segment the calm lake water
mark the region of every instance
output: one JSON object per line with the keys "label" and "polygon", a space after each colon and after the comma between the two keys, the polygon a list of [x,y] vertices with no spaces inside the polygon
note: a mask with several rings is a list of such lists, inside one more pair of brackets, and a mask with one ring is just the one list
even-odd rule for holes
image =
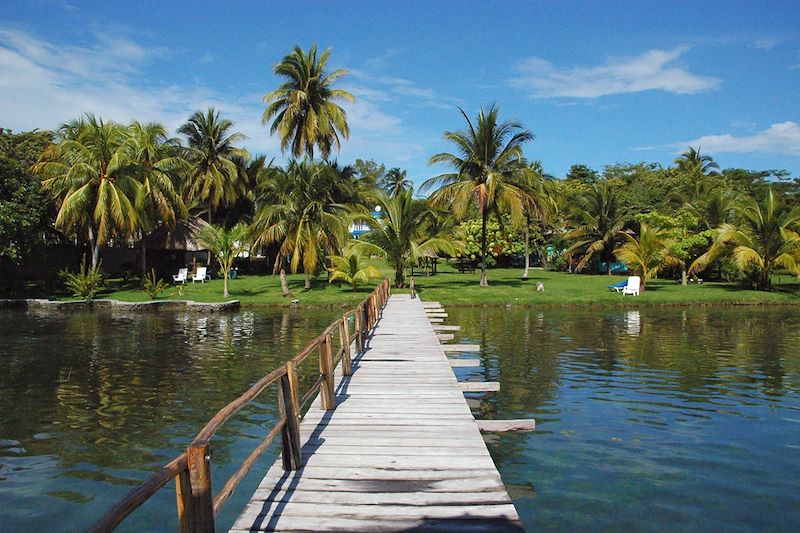
{"label": "calm lake water", "polygon": [[[252,383],[294,355],[341,313],[331,311],[310,312],[298,310],[209,314],[177,312],[129,313],[115,311],[38,313],[0,310],[0,531],[71,531],[84,530],[120,497],[182,451],[198,430],[222,407],[246,390]],[[275,389],[269,387],[252,407],[244,410],[215,436],[211,475],[218,489],[271,428],[277,414]],[[122,531],[176,530],[174,483],[170,483],[123,523]],[[244,506],[259,480],[255,474],[241,484],[219,517],[218,527],[227,529]],[[267,452],[253,470],[263,470],[274,461],[275,453]],[[317,363],[309,360],[308,369]]]}
{"label": "calm lake water", "polygon": [[[463,325],[455,341],[481,343],[481,369],[456,369],[463,379],[500,381],[501,392],[469,399],[479,418],[537,418],[535,433],[488,435],[487,442],[525,524],[530,530],[793,531],[800,527],[800,310],[785,308],[708,308],[605,310],[448,309],[448,323]],[[297,311],[208,315],[177,313],[30,313],[0,310],[0,531],[82,530],[124,493],[178,453],[211,415],[267,372],[298,351],[339,313]],[[215,440],[213,477],[218,488],[263,436],[276,415],[274,392],[268,389],[266,397],[228,424]],[[175,523],[174,486],[170,484],[123,524],[126,531],[171,530]],[[238,489],[219,518],[219,530],[230,525],[260,479],[253,474]],[[275,457],[269,452],[253,470],[263,470]]]}
{"label": "calm lake water", "polygon": [[463,325],[456,341],[481,343],[482,369],[458,369],[462,378],[500,381],[502,391],[475,404],[474,411],[479,418],[536,418],[538,427],[535,433],[491,435],[486,441],[528,530],[605,531],[800,531],[800,311],[789,308],[705,308],[570,311],[564,310],[448,309],[450,323]]}

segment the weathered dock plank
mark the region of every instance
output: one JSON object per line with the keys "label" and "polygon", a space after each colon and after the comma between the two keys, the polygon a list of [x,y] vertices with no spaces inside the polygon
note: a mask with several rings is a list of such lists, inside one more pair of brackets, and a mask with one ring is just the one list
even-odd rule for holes
{"label": "weathered dock plank", "polygon": [[425,308],[441,309],[438,304],[422,302],[404,295],[392,295],[363,356],[353,363],[353,376],[343,376],[340,368],[334,374],[336,382],[335,411],[322,410],[317,399],[300,424],[303,466],[296,471],[284,471],[280,458],[267,472],[251,500],[232,528],[233,532],[262,531],[522,531],[516,511],[501,480],[462,392],[465,384],[458,382],[450,366],[479,365],[478,359],[448,359],[431,323]]}

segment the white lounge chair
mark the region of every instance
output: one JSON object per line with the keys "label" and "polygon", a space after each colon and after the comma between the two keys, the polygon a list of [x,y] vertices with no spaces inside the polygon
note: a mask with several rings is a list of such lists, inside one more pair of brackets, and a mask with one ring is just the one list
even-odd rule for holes
{"label": "white lounge chair", "polygon": [[634,295],[638,296],[640,293],[640,283],[641,281],[639,276],[629,276],[627,284],[625,288],[623,288],[622,293],[624,295]]}
{"label": "white lounge chair", "polygon": [[201,281],[201,283],[204,283],[207,278],[207,267],[197,267],[196,271],[192,278],[192,282],[194,283],[196,281]]}
{"label": "white lounge chair", "polygon": [[172,276],[175,283],[180,283],[185,284],[187,280],[188,276],[188,268],[179,268],[177,276],[176,274]]}

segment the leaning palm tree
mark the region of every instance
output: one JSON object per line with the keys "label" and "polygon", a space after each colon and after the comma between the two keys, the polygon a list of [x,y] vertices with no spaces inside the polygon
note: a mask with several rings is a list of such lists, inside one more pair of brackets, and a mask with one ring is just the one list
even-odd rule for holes
{"label": "leaning palm tree", "polygon": [[434,206],[450,208],[461,218],[468,212],[471,206],[476,205],[482,221],[481,240],[481,266],[480,287],[488,287],[486,260],[487,251],[486,232],[487,220],[491,213],[496,216],[504,212],[509,212],[515,222],[523,218],[525,192],[512,179],[525,165],[522,149],[523,144],[534,139],[533,134],[514,121],[498,122],[499,109],[494,105],[487,111],[481,109],[474,124],[463,110],[459,108],[468,126],[464,131],[445,132],[445,139],[456,145],[457,153],[440,153],[430,157],[430,164],[442,163],[454,167],[454,172],[441,174],[425,181],[421,190],[438,187],[429,199]]}
{"label": "leaning palm tree", "polygon": [[332,178],[335,174],[328,171],[326,165],[313,163],[306,159],[300,161],[290,161],[286,170],[274,169],[272,179],[262,184],[258,191],[256,201],[256,212],[252,226],[254,245],[280,244],[275,264],[276,273],[286,260],[290,261],[291,271],[296,273],[302,263],[305,279],[305,289],[311,289],[310,275],[319,265],[321,253],[331,255],[338,253],[349,237],[349,224],[351,216],[351,205],[337,201],[340,183]]}
{"label": "leaning palm tree", "polygon": [[264,96],[264,103],[268,105],[261,118],[264,125],[273,119],[269,133],[279,135],[283,152],[289,150],[293,158],[307,155],[313,160],[316,147],[324,159],[328,159],[333,149],[338,151],[341,145],[340,137],[349,138],[346,111],[335,102],[340,101],[355,102],[355,98],[348,91],[332,88],[334,83],[348,72],[341,69],[329,73],[326,69],[331,49],[325,50],[317,59],[317,46],[315,42],[306,54],[298,45],[273,68],[274,72],[286,80],[279,88]]}
{"label": "leaning palm tree", "polygon": [[611,274],[613,256],[613,251],[619,241],[624,238],[624,227],[627,220],[627,211],[622,204],[619,191],[607,182],[601,182],[590,187],[578,200],[578,204],[572,216],[577,226],[565,234],[565,238],[576,241],[564,253],[571,256],[578,255],[582,257],[577,265],[578,270],[582,269],[594,256],[600,255],[607,265],[607,274]]}
{"label": "leaning palm tree", "polygon": [[329,283],[336,281],[343,281],[351,285],[353,291],[355,291],[358,284],[363,284],[369,282],[369,280],[380,277],[380,270],[373,265],[370,265],[362,254],[352,249],[344,252],[341,256],[337,255],[333,255],[329,257],[333,266],[330,269],[331,275],[329,279]]}
{"label": "leaning palm tree", "polygon": [[698,177],[713,174],[720,168],[710,155],[701,155],[700,148],[696,149],[690,146],[687,151],[683,152],[679,157],[675,159],[678,170],[694,177]]}
{"label": "leaning palm tree", "polygon": [[249,230],[245,224],[238,224],[230,229],[218,226],[208,225],[202,227],[196,236],[196,241],[214,254],[218,261],[223,274],[223,293],[224,297],[229,297],[228,284],[229,274],[236,258],[243,252],[249,249],[248,244]]}
{"label": "leaning palm tree", "polygon": [[373,200],[381,209],[382,216],[379,220],[371,219],[367,221],[372,227],[371,231],[363,234],[360,241],[354,245],[356,250],[384,257],[395,270],[395,287],[405,287],[405,267],[416,262],[427,253],[443,252],[454,256],[461,250],[460,242],[442,235],[431,236],[425,235],[425,228],[431,213],[423,202],[414,202],[410,189],[391,197],[384,191],[379,191],[374,194]]}
{"label": "leaning palm tree", "polygon": [[209,108],[205,114],[199,111],[192,114],[187,122],[178,128],[178,132],[186,136],[188,140],[186,159],[191,164],[186,185],[186,197],[188,201],[196,201],[207,208],[207,221],[211,224],[213,211],[220,206],[235,202],[240,194],[240,188],[236,185],[240,174],[235,161],[249,158],[247,151],[236,147],[235,143],[244,139],[245,135],[230,132],[234,124],[229,120],[220,118],[220,114],[213,108]]}
{"label": "leaning palm tree", "polygon": [[671,252],[674,241],[667,236],[665,231],[651,228],[645,223],[641,223],[637,237],[627,234],[623,234],[626,242],[614,251],[615,256],[629,266],[635,274],[641,277],[641,291],[645,290],[647,281],[653,278],[665,268],[679,264],[679,259]]}
{"label": "leaning palm tree", "polygon": [[690,268],[690,274],[701,271],[719,256],[730,255],[741,271],[753,270],[756,278],[755,283],[757,288],[763,290],[771,290],[771,277],[775,268],[780,266],[796,274],[800,271],[800,210],[791,207],[776,197],[771,187],[762,203],[753,198],[748,198],[738,206],[736,222],[722,224],[718,229],[716,241],[707,252],[694,261]]}
{"label": "leaning palm tree", "polygon": [[122,125],[87,115],[83,118],[63,124],[58,131],[60,142],[47,148],[33,167],[33,171],[43,177],[42,187],[59,203],[56,227],[62,230],[85,235],[91,248],[93,269],[99,265],[101,248],[113,237],[127,238],[137,229],[138,217],[135,201],[141,187],[140,182],[136,179],[135,166],[128,151],[128,130]]}

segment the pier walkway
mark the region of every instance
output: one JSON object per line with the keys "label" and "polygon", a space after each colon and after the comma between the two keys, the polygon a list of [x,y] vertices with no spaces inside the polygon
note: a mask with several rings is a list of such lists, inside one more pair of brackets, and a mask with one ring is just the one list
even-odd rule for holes
{"label": "pier walkway", "polygon": [[518,516],[492,460],[451,367],[460,365],[447,357],[421,300],[392,294],[364,347],[363,354],[352,361],[352,375],[343,377],[340,365],[335,372],[335,410],[323,410],[324,399],[320,395],[299,424],[302,466],[295,470],[285,470],[281,458],[269,469],[252,498],[232,528],[232,532],[261,531],[522,531]]}

